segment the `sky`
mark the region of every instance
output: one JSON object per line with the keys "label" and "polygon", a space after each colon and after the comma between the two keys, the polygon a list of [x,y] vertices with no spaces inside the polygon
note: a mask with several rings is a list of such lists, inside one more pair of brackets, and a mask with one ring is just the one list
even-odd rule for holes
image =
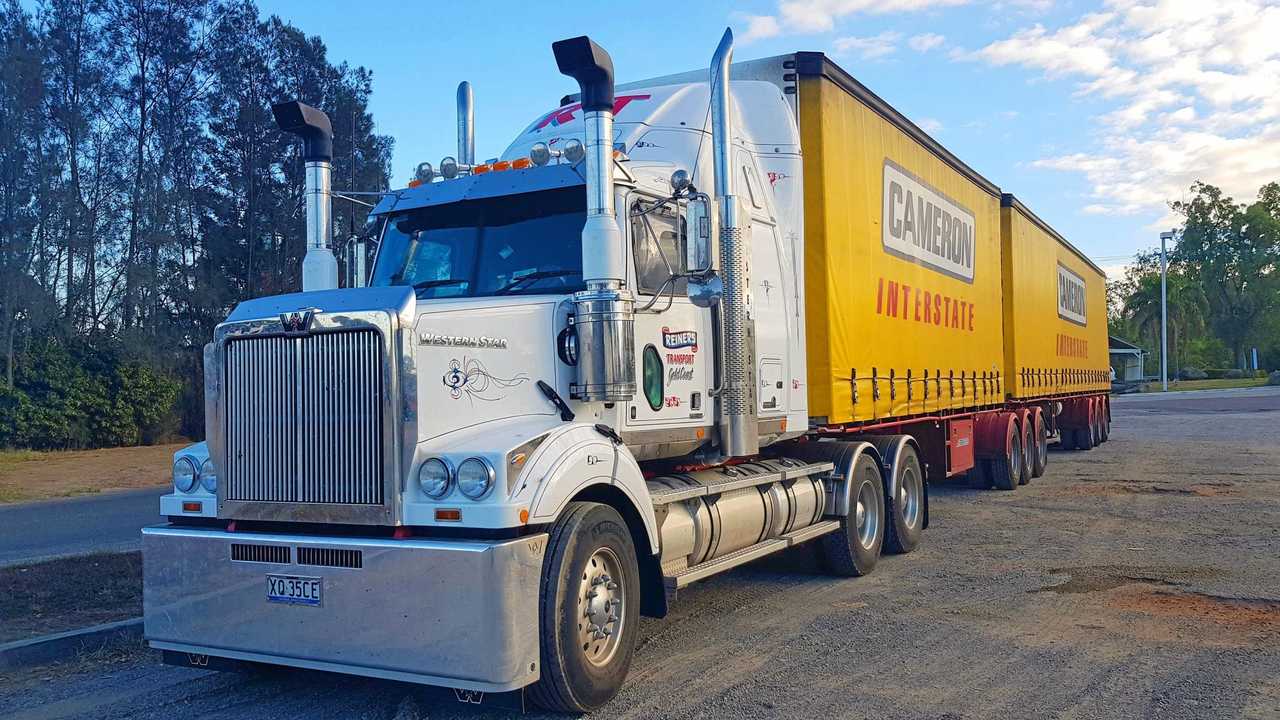
{"label": "sky", "polygon": [[475,92],[477,157],[496,157],[534,117],[551,109],[577,85],[557,71],[549,45],[555,40],[587,33],[610,52],[620,82],[706,67],[726,25],[736,34],[735,61],[803,50],[822,51],[1006,192],[1011,192],[1115,277],[1134,253],[1159,245],[1158,234],[1176,223],[1167,203],[1187,197],[1193,180],[1216,184],[1239,201],[1253,200],[1260,186],[1280,176],[1280,0],[801,0],[759,0],[630,5],[617,2],[364,2],[355,14],[347,1],[258,0],[264,15],[276,14],[327,43],[330,59],[370,68],[375,83],[371,106],[377,132],[394,137],[393,185],[407,184],[417,163],[456,154],[455,92],[458,81],[470,80]]}

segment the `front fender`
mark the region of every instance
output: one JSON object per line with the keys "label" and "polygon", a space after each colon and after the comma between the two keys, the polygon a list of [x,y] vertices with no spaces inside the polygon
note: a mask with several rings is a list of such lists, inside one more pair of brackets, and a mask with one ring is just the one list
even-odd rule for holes
{"label": "front fender", "polygon": [[631,504],[643,523],[651,554],[659,552],[659,538],[656,519],[643,473],[628,448],[617,444],[587,423],[571,423],[553,432],[539,447],[521,476],[521,484],[514,497],[527,501],[530,511],[529,523],[552,523],[575,496],[592,486],[607,485],[619,490]]}

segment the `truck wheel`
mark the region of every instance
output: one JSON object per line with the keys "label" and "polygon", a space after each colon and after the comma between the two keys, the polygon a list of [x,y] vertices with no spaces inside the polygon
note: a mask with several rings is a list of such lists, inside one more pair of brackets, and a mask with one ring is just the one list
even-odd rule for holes
{"label": "truck wheel", "polygon": [[1105,403],[1100,403],[1100,420],[1102,432],[1102,441],[1105,442],[1109,440],[1111,421],[1107,407]]}
{"label": "truck wheel", "polygon": [[1022,433],[1015,431],[1011,439],[1009,449],[1007,453],[991,460],[991,467],[994,486],[1000,490],[1011,491],[1017,489],[1023,463],[1023,450]]}
{"label": "truck wheel", "polygon": [[1019,485],[1027,485],[1032,479],[1034,470],[1036,448],[1034,437],[1033,429],[1030,416],[1028,414],[1026,425],[1023,429],[1022,437],[1023,441],[1022,466],[1019,476]]}
{"label": "truck wheel", "polygon": [[546,709],[562,712],[584,712],[599,708],[616,695],[628,671],[638,631],[639,591],[639,570],[631,535],[624,520],[613,508],[596,502],[571,502],[551,530],[540,587],[540,613],[541,679],[530,688],[531,699]]}
{"label": "truck wheel", "polygon": [[1032,476],[1037,478],[1043,476],[1047,466],[1048,458],[1048,437],[1042,414],[1036,413],[1033,418],[1033,435],[1035,454]]}
{"label": "truck wheel", "polygon": [[845,576],[860,576],[868,574],[874,569],[882,550],[885,535],[883,483],[878,465],[872,454],[864,453],[857,457],[851,476],[855,484],[850,493],[850,506],[848,514],[840,518],[840,529],[821,537],[821,553],[824,566],[834,574]]}
{"label": "truck wheel", "polygon": [[887,500],[887,513],[889,521],[886,526],[885,539],[885,548],[889,553],[899,554],[911,552],[918,546],[922,534],[925,485],[922,466],[915,448],[910,443],[904,443],[899,450],[897,461],[894,465],[894,476],[892,486],[896,491],[896,496]]}
{"label": "truck wheel", "polygon": [[1077,450],[1088,451],[1094,447],[1093,437],[1094,433],[1091,423],[1082,427],[1075,428],[1074,432],[1075,438],[1075,446]]}
{"label": "truck wheel", "polygon": [[967,472],[968,485],[971,489],[986,490],[992,488],[992,483],[989,465],[987,460],[983,458],[975,458],[975,463],[973,468]]}

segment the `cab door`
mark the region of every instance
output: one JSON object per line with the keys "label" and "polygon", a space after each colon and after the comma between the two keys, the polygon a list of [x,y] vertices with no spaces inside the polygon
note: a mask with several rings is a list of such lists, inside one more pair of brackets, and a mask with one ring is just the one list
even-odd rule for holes
{"label": "cab door", "polygon": [[638,192],[629,193],[626,214],[636,299],[635,344],[638,392],[627,412],[627,425],[635,428],[698,427],[712,424],[708,394],[713,382],[714,349],[709,312],[692,304],[687,297],[687,280],[672,277],[685,271],[687,237],[681,205]]}

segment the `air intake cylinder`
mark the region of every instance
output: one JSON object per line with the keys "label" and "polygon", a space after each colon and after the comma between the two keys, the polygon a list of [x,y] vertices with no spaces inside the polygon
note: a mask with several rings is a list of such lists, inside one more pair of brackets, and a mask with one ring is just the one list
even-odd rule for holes
{"label": "air intake cylinder", "polygon": [[623,285],[626,269],[622,235],[615,216],[613,172],[613,124],[614,84],[613,67],[609,54],[585,36],[554,42],[553,49],[560,71],[579,82],[585,126],[586,221],[582,233],[583,273],[586,290],[575,294],[575,313],[579,352],[575,393],[581,400],[611,402],[632,400],[636,391],[634,348],[634,298]]}
{"label": "air intake cylinder", "polygon": [[330,120],[324,112],[297,101],[274,104],[272,110],[278,126],[283,131],[299,135],[304,140],[305,202],[307,252],[303,260],[302,291],[334,289],[338,287],[337,263],[332,251],[331,179],[332,135]]}

